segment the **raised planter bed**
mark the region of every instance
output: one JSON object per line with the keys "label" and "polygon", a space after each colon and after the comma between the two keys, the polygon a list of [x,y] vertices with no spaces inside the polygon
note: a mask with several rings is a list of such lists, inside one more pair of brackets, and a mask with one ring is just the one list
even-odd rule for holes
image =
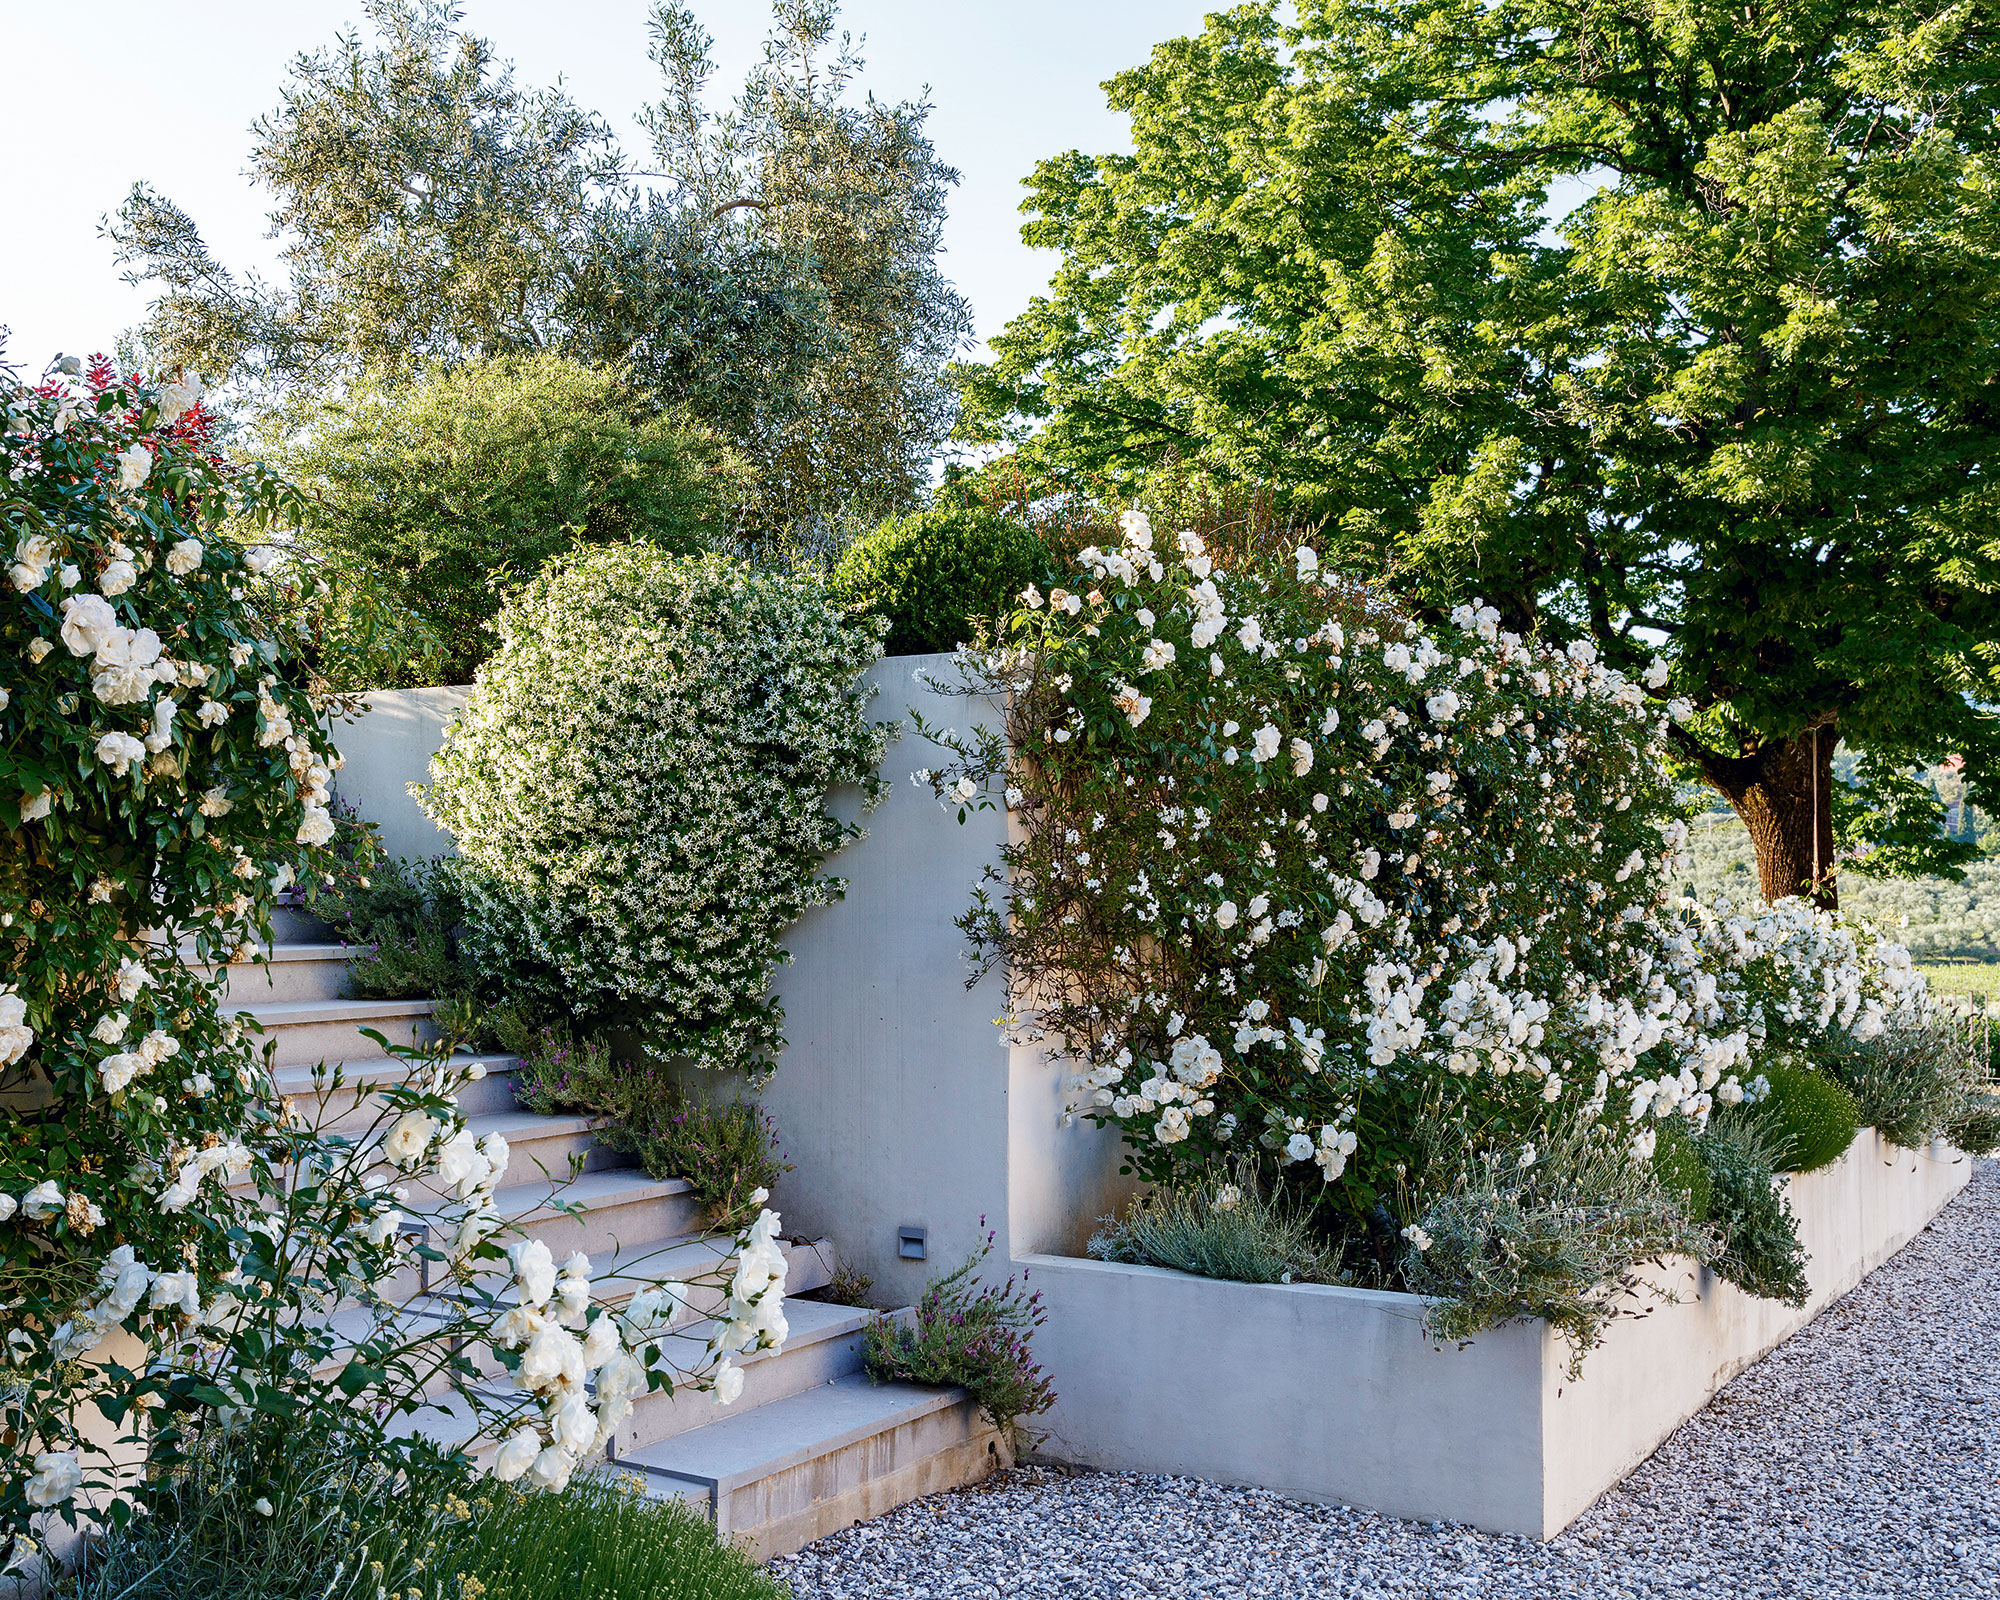
{"label": "raised planter bed", "polygon": [[1669,1262],[1660,1275],[1679,1303],[1635,1302],[1647,1315],[1618,1319],[1575,1383],[1566,1377],[1567,1350],[1542,1322],[1505,1325],[1462,1347],[1437,1344],[1423,1328],[1423,1301],[1407,1294],[1313,1285],[1248,1285],[1052,1254],[1020,1257],[1050,1309],[1036,1348],[1060,1395],[1036,1458],[1102,1469],[1187,1475],[1493,1530],[1552,1537],[1645,1458],[1734,1375],[1763,1356],[1912,1239],[1970,1179],[1971,1159],[1941,1143],[1922,1153],[1898,1149],[1866,1129],[1836,1164],[1790,1180],[1789,1192],[1811,1260],[1812,1299],[1800,1310],[1748,1296],[1688,1261]]}

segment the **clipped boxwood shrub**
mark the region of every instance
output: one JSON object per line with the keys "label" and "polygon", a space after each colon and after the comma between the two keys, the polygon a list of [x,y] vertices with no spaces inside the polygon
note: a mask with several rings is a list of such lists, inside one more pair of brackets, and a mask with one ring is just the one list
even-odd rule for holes
{"label": "clipped boxwood shrub", "polygon": [[890,622],[884,650],[891,655],[950,651],[971,637],[970,619],[990,617],[1010,608],[1024,587],[1043,576],[1049,555],[1039,536],[1020,524],[980,508],[929,511],[887,521],[849,546],[827,580],[830,596],[849,613],[884,616]]}
{"label": "clipped boxwood shrub", "polygon": [[1860,1111],[1854,1096],[1837,1081],[1798,1062],[1780,1059],[1763,1066],[1762,1074],[1770,1083],[1769,1095],[1745,1111],[1772,1149],[1781,1171],[1808,1172],[1825,1167],[1843,1155],[1852,1143],[1860,1125]]}

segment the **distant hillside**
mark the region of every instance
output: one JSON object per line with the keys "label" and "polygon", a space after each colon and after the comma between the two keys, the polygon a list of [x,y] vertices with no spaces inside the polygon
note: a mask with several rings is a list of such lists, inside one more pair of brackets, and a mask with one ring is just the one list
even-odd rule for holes
{"label": "distant hillside", "polygon": [[[1965,883],[1955,884],[1939,878],[1876,880],[1845,872],[1840,879],[1841,908],[1897,932],[1920,962],[1952,959],[2000,962],[2000,857],[1988,857],[1969,865]],[[1690,847],[1696,863],[1681,885],[1701,899],[1754,897],[1758,889],[1753,850],[1746,831],[1735,815],[1720,811],[1700,817],[1692,824]]]}

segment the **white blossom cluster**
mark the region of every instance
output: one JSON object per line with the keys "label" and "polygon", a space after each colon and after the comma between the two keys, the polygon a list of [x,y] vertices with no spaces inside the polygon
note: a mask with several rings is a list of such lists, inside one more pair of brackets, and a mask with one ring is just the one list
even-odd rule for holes
{"label": "white blossom cluster", "polygon": [[[1085,549],[1072,584],[1028,593],[1003,643],[959,657],[967,689],[1012,697],[1007,739],[934,735],[956,759],[924,777],[952,805],[998,788],[1018,819],[1003,901],[982,896],[969,922],[985,953],[1008,964],[1021,1037],[1072,1064],[1075,1112],[1123,1127],[1141,1172],[1158,1179],[1213,1162],[1247,1138],[1276,1166],[1312,1164],[1324,1180],[1379,1194],[1418,1108],[1442,1093],[1482,1126],[1530,1128],[1552,1108],[1633,1123],[1632,1153],[1650,1154],[1649,1118],[1704,1117],[1717,1099],[1738,1098],[1767,1015],[1865,1031],[1908,996],[1907,960],[1793,904],[1734,919],[1666,905],[1665,880],[1686,844],[1664,774],[1665,668],[1627,678],[1584,641],[1557,648],[1508,633],[1493,607],[1462,605],[1438,638],[1327,576],[1313,549],[1225,569],[1190,532],[1162,553],[1143,514],[1126,513],[1119,550]],[[1779,1000],[1759,976],[1776,963],[1792,985]]]}
{"label": "white blossom cluster", "polygon": [[715,557],[675,558],[649,549],[614,547],[586,553],[527,587],[501,615],[502,643],[434,762],[427,808],[453,834],[466,870],[471,954],[486,970],[563,1008],[645,1025],[660,1045],[705,1064],[758,1067],[782,1045],[769,991],[783,929],[844,887],[818,870],[827,855],[860,833],[824,809],[829,789],[855,783],[877,795],[884,731],[865,717],[868,690],[856,680],[880,651],[874,623],[843,621],[811,584]]}

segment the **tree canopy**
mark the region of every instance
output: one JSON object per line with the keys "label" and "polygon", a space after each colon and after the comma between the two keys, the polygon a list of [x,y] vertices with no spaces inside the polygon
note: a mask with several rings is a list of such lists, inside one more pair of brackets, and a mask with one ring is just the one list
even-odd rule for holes
{"label": "tree canopy", "polygon": [[[1684,754],[1750,824],[1766,895],[1831,890],[1834,861],[1867,871],[1947,870],[1966,855],[1910,769],[1956,751],[1982,797],[2000,747],[1990,701],[2000,697],[2000,539],[1991,466],[2000,437],[2000,6],[1841,0],[1729,8],[1681,0],[1301,0],[1293,26],[1265,0],[1227,10],[1106,86],[1133,124],[1133,154],[1051,158],[1030,179],[1028,242],[1062,253],[1052,289],[994,341],[994,363],[961,372],[967,437],[1012,445],[1014,461],[1054,484],[1101,480],[1135,493],[1165,467],[1216,482],[1265,484],[1325,524],[1335,545],[1429,611],[1479,596],[1514,626],[1582,634],[1635,676],[1661,648],[1672,674],[1656,691]],[[1833,748],[1843,740],[1860,755],[1853,788],[1830,783]]]}
{"label": "tree canopy", "polygon": [[362,632],[349,610],[364,594],[371,608],[385,601],[402,623],[367,653],[374,682],[466,682],[499,643],[492,624],[506,597],[554,557],[588,544],[642,543],[680,554],[727,545],[744,487],[742,465],[715,437],[648,407],[609,372],[540,351],[440,369],[406,383],[356,390],[302,413],[302,425],[277,458],[309,502],[297,539],[303,553],[359,580],[326,597],[324,624],[336,638]]}
{"label": "tree canopy", "polygon": [[556,89],[523,89],[448,0],[364,0],[371,28],[296,59],[277,108],[254,125],[253,177],[271,192],[286,281],[236,277],[211,254],[194,220],[165,197],[140,184],[107,227],[132,280],[161,290],[135,346],[153,366],[197,369],[260,412],[308,406],[357,386],[382,390],[436,368],[547,349],[627,373],[635,384],[725,432],[763,479],[770,536],[809,544],[846,519],[909,508],[953,413],[939,370],[969,335],[969,314],[935,262],[945,194],[956,178],[924,136],[927,104],[846,103],[861,61],[830,0],[777,0],[767,54],[729,113],[704,110],[710,42],[687,9],[661,0],[652,13],[652,53],[664,76],[663,100],[645,115],[657,168],[635,169],[603,120]]}

